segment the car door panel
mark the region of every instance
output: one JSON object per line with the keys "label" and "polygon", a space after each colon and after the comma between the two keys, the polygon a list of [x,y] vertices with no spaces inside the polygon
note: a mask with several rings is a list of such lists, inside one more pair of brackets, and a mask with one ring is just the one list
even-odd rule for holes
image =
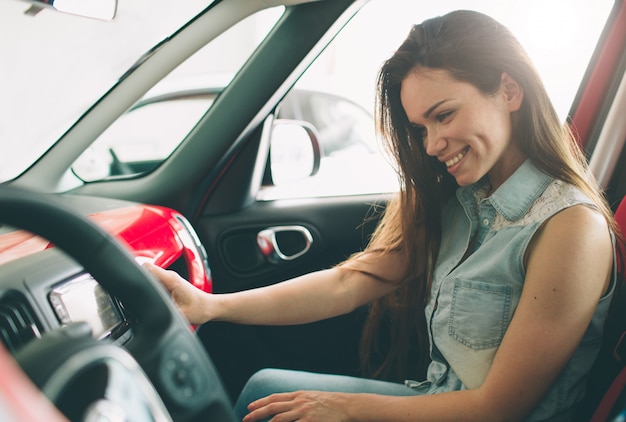
{"label": "car door panel", "polygon": [[[216,292],[230,292],[272,283],[317,269],[327,268],[342,261],[355,252],[363,248],[375,225],[376,216],[388,198],[388,195],[366,195],[331,198],[315,198],[257,202],[236,213],[203,217],[196,222],[196,228],[208,251],[214,280],[214,288]],[[281,260],[276,262],[264,256],[257,242],[258,233],[271,227],[302,227],[308,229],[312,236],[310,248],[304,255],[292,260]]]}

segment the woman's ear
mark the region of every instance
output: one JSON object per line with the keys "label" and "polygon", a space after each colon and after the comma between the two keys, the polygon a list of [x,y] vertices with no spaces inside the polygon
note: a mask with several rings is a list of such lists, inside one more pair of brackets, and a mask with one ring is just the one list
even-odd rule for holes
{"label": "woman's ear", "polygon": [[512,112],[519,110],[521,106],[524,97],[524,93],[522,88],[516,80],[507,73],[503,71],[501,78],[501,86],[509,111]]}

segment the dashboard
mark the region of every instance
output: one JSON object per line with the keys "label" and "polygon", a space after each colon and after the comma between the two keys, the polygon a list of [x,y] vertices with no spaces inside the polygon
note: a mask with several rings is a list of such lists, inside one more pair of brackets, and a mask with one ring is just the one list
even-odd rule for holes
{"label": "dashboard", "polygon": [[[86,322],[97,339],[110,339],[122,345],[131,339],[133,316],[88,273],[74,260],[46,240],[24,231],[0,225],[0,339],[9,351],[14,353],[30,341],[53,329],[76,322]],[[165,268],[175,269],[197,287],[207,292],[212,292],[212,280],[206,252],[195,232],[184,216],[169,208],[108,199],[78,196],[67,196],[71,206],[87,215],[90,219],[126,246],[139,263],[148,261]]]}

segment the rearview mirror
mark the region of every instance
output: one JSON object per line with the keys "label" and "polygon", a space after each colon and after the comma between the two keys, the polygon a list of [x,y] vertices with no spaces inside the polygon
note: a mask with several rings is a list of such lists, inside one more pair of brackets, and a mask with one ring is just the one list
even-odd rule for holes
{"label": "rearview mirror", "polygon": [[86,17],[104,20],[112,20],[115,16],[117,8],[117,0],[23,0],[32,4],[35,9],[50,8],[60,12]]}

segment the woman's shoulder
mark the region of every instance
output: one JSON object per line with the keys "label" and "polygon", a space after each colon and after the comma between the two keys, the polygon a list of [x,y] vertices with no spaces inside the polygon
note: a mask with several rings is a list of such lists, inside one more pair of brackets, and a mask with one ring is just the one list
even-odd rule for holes
{"label": "woman's shoulder", "polygon": [[553,179],[543,192],[537,199],[527,213],[525,218],[539,221],[547,219],[560,212],[566,209],[580,205],[586,208],[596,209],[597,208],[593,200],[586,195],[582,190],[575,186],[558,179]]}
{"label": "woman's shoulder", "polygon": [[555,250],[563,251],[565,245],[587,251],[587,254],[595,254],[601,251],[610,250],[612,244],[609,224],[603,214],[589,197],[577,187],[559,180],[554,180],[539,199],[530,212],[542,221],[538,239],[553,238],[561,246]]}

